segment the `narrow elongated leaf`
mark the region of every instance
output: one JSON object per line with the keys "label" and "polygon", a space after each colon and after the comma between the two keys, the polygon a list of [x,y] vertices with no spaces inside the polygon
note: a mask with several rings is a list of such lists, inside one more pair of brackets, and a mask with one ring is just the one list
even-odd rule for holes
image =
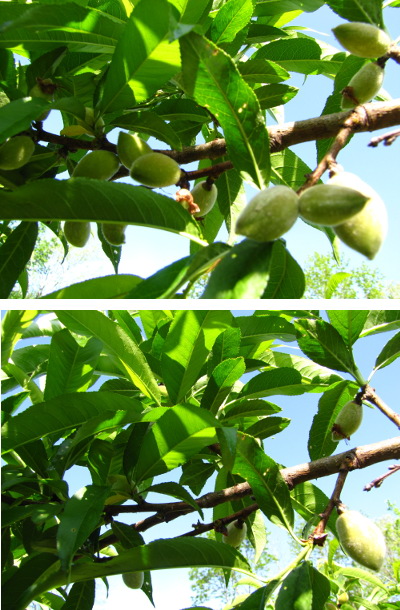
{"label": "narrow elongated leaf", "polygon": [[318,365],[306,358],[292,355],[287,353],[279,352],[278,350],[274,350],[264,355],[262,359],[268,365],[275,368],[287,367],[295,369],[299,371],[303,379],[311,382],[312,383],[330,385],[343,379],[340,375],[334,373],[329,369]]}
{"label": "narrow elongated leaf", "polygon": [[40,580],[42,576],[48,569],[55,568],[60,565],[54,553],[36,553],[27,559],[11,576],[2,586],[2,604],[10,610],[22,610],[26,608],[25,599],[29,597],[30,587],[35,588],[36,583]]}
{"label": "narrow elongated leaf", "polygon": [[224,132],[229,156],[235,167],[247,179],[251,179],[260,189],[268,184],[270,166],[268,133],[255,94],[242,78],[230,57],[208,40],[193,32],[181,38],[183,77],[185,90],[201,105],[207,108],[218,120]]}
{"label": "narrow elongated leaf", "polygon": [[317,414],[314,416],[308,439],[308,449],[311,460],[313,460],[330,455],[335,451],[338,443],[332,440],[332,427],[339,412],[346,403],[354,398],[357,390],[357,386],[351,382],[344,380],[335,384],[322,395],[319,401]]}
{"label": "narrow elongated leaf", "polygon": [[219,44],[233,41],[236,36],[247,24],[250,20],[253,12],[253,4],[252,0],[230,0],[221,7],[212,23],[211,30],[211,38],[215,44]]}
{"label": "narrow elongated leaf", "polygon": [[205,299],[209,298],[214,299],[262,298],[269,280],[271,255],[273,242],[257,242],[253,240],[245,239],[235,246],[223,258],[211,275],[205,291],[200,298]]}
{"label": "narrow elongated leaf", "polygon": [[3,7],[0,12],[1,22],[7,22],[0,33],[0,45],[11,48],[20,46],[22,40],[26,49],[53,49],[58,46],[67,46],[71,51],[89,53],[112,53],[118,40],[123,32],[124,21],[101,11],[93,10],[78,6],[76,2],[59,2],[52,4],[24,7],[23,11],[15,10],[20,7]]}
{"label": "narrow elongated leaf", "polygon": [[370,571],[364,570],[362,568],[350,567],[337,567],[335,571],[339,574],[342,574],[347,577],[357,579],[363,580],[370,583],[375,586],[379,587],[381,589],[386,590],[386,586],[378,576]]}
{"label": "narrow elongated leaf", "polygon": [[400,310],[373,310],[370,311],[363,330],[359,336],[362,337],[383,332],[400,329]]}
{"label": "narrow elongated leaf", "polygon": [[102,112],[109,112],[131,107],[134,103],[146,100],[167,81],[179,71],[180,65],[179,45],[177,41],[171,42],[167,39],[172,15],[172,8],[168,0],[141,0],[134,8],[114,52],[106,77],[99,107]]}
{"label": "narrow elongated leaf", "polygon": [[79,299],[83,300],[95,298],[98,299],[120,299],[125,298],[130,291],[142,281],[141,277],[125,274],[118,274],[96,278],[76,283],[57,290],[41,297],[41,299]]}
{"label": "narrow elongated leaf", "polygon": [[206,446],[216,442],[216,433],[215,428],[221,424],[207,411],[190,405],[178,405],[168,409],[150,429],[144,439],[134,473],[137,482],[168,471],[181,465],[190,457]]}
{"label": "narrow elongated leaf", "polygon": [[243,387],[238,398],[248,397],[257,398],[275,395],[296,395],[304,393],[308,389],[301,387],[301,376],[298,371],[288,368],[281,368],[273,370],[269,370],[259,374],[248,381]]}
{"label": "narrow elongated leaf", "polygon": [[363,329],[369,314],[369,310],[330,310],[328,314],[330,322],[334,328],[338,331],[343,338],[346,344],[350,347],[358,339],[360,334]]}
{"label": "narrow elongated leaf", "polygon": [[299,332],[298,343],[302,351],[310,358],[317,363],[335,370],[343,371],[354,373],[355,369],[355,365],[351,349],[347,347],[343,339],[336,329],[331,325],[321,320],[307,320],[303,319],[295,321],[295,325]]}
{"label": "narrow elongated leaf", "polygon": [[277,240],[273,244],[271,256],[269,281],[261,298],[272,298],[276,299],[281,298],[301,298],[305,289],[305,277],[302,269],[295,259],[291,255],[281,240]]}
{"label": "narrow elongated leaf", "polygon": [[82,311],[74,310],[72,311],[59,311],[58,316],[61,322],[75,332],[87,334],[96,337],[103,342],[105,349],[116,358],[122,368],[131,380],[145,395],[153,398],[157,404],[160,399],[160,392],[156,381],[143,353],[138,346],[125,332],[122,328],[113,322],[106,316],[100,312],[96,311]]}
{"label": "narrow elongated leaf", "polygon": [[1,362],[3,367],[7,363],[13,351],[15,345],[23,335],[24,330],[28,328],[39,312],[38,310],[8,310],[5,314],[2,320],[1,329]]}
{"label": "narrow elongated leaf", "polygon": [[10,294],[19,277],[24,270],[30,259],[35,246],[38,234],[38,225],[34,222],[21,222],[10,234],[5,242],[0,248],[0,298],[7,299]]}
{"label": "narrow elongated leaf", "polygon": [[330,593],[330,584],[328,579],[312,566],[311,562],[305,561],[290,572],[283,582],[277,598],[275,606],[276,610],[286,610],[289,608],[296,608],[296,610],[318,610],[322,608]]}
{"label": "narrow elongated leaf", "polygon": [[57,542],[58,556],[61,561],[61,569],[66,572],[69,568],[75,552],[80,548],[93,531],[100,523],[101,518],[104,508],[104,503],[109,493],[109,486],[100,486],[90,485],[81,489],[72,496],[66,503],[63,512],[60,517],[60,522],[57,533]]}
{"label": "narrow elongated leaf", "polygon": [[231,358],[236,358],[239,354],[241,335],[240,329],[232,327],[225,330],[218,336],[214,343],[210,357],[208,361],[208,374],[210,376],[215,367],[222,362]]}
{"label": "narrow elongated leaf", "polygon": [[290,78],[290,74],[278,64],[272,61],[264,59],[250,59],[247,61],[239,63],[238,68],[245,81],[251,83],[277,83]]}
{"label": "narrow elongated leaf", "polygon": [[201,401],[201,407],[208,409],[211,413],[216,414],[219,408],[231,390],[234,384],[245,372],[246,366],[243,358],[226,359],[216,366],[212,372],[207,385],[204,391]]}
{"label": "narrow elongated leaf", "polygon": [[234,465],[233,472],[238,474],[248,482],[259,506],[262,511],[273,523],[278,524],[291,531],[294,521],[294,515],[290,500],[290,496],[288,488],[279,471],[279,466],[268,456],[261,449],[256,441],[250,437],[245,435],[239,435],[238,442],[238,453]]}
{"label": "narrow elongated leaf", "polygon": [[400,333],[398,333],[390,339],[381,351],[376,360],[375,365],[375,370],[383,368],[391,363],[400,356]]}
{"label": "narrow elongated leaf", "polygon": [[326,4],[328,4],[332,10],[345,19],[352,21],[360,21],[375,24],[380,27],[383,27],[382,16],[382,3],[374,0],[327,0]]}
{"label": "narrow elongated leaf", "polygon": [[83,347],[79,346],[67,329],[65,329],[54,335],[51,343],[44,396],[45,400],[48,400],[62,394],[79,391],[84,391],[89,388],[94,371],[94,367],[101,352],[102,344],[98,339],[93,338],[88,340],[87,344]]}
{"label": "narrow elongated leaf", "polygon": [[321,59],[321,49],[317,42],[309,38],[291,38],[293,39],[280,40],[274,41],[267,45],[262,46],[260,50],[253,55],[253,60],[260,59],[267,59],[276,63],[289,72],[297,72],[307,74],[317,74],[324,73],[334,76],[341,67],[341,62],[332,60],[325,60]]}
{"label": "narrow elongated leaf", "polygon": [[262,440],[266,438],[274,435],[278,433],[284,429],[289,425],[291,420],[287,418],[277,417],[267,417],[256,423],[252,425],[248,428],[246,428],[246,433]]}
{"label": "narrow elongated leaf", "polygon": [[55,438],[60,438],[66,431],[79,426],[96,416],[111,410],[126,412],[136,414],[141,408],[139,404],[131,399],[112,392],[89,392],[83,393],[69,394],[52,399],[46,402],[35,404],[12,418],[2,427],[2,451],[6,452],[37,439],[53,434]]}
{"label": "narrow elongated leaf", "polygon": [[[36,120],[41,115],[48,104],[46,101],[40,98],[20,98],[0,107],[0,143],[13,136],[21,132],[30,128],[32,121]],[[1,41],[1,32],[0,39]]]}
{"label": "narrow elongated leaf", "polygon": [[183,486],[175,482],[166,482],[153,485],[142,491],[145,492],[151,491],[156,493],[163,494],[174,497],[185,502],[191,506],[197,511],[198,511],[202,519],[204,519],[204,515],[202,510],[197,504],[195,500]]}
{"label": "narrow elongated leaf", "polygon": [[196,381],[212,347],[218,335],[231,325],[232,317],[229,311],[186,310],[176,312],[175,317],[170,327],[165,343],[161,361],[164,382],[168,390],[169,395],[172,401],[179,402],[185,395]]}
{"label": "narrow elongated leaf", "polygon": [[[204,245],[198,223],[174,200],[142,187],[125,184],[120,184],[85,178],[75,178],[67,180],[59,180],[45,179],[24,185],[12,192],[0,192],[0,219],[5,220],[44,220],[76,220],[136,224],[175,232],[190,238]],[[57,200],[57,206],[53,205]]]}
{"label": "narrow elongated leaf", "polygon": [[283,409],[274,404],[263,400],[242,398],[243,399],[236,400],[229,404],[227,406],[221,419],[226,420],[242,419],[244,417],[256,417],[268,415],[279,412]]}
{"label": "narrow elongated leaf", "polygon": [[[127,129],[131,131],[145,133],[169,144],[174,150],[179,150],[183,147],[179,137],[174,129],[160,117],[158,113],[150,111],[144,112],[140,111],[125,114],[113,120],[111,124]],[[189,102],[192,100],[181,100]],[[174,120],[176,120],[176,116],[174,116]]]}
{"label": "narrow elongated leaf", "polygon": [[63,605],[63,610],[91,610],[93,607],[95,599],[95,579],[84,581],[78,583],[74,583],[70,591],[69,591],[67,599]]}
{"label": "narrow elongated leaf", "polygon": [[[312,483],[308,481],[295,486],[291,493],[293,507],[300,516],[307,522],[311,522],[315,519],[319,520],[319,516],[327,507],[329,500],[328,496]],[[335,525],[338,515],[335,510],[330,515],[327,526],[336,536],[336,530]]]}

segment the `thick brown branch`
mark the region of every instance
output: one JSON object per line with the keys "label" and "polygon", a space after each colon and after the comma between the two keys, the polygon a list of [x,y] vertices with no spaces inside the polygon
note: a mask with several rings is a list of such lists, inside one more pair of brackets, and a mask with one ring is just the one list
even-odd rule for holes
{"label": "thick brown branch", "polygon": [[[392,127],[400,124],[400,99],[383,102],[374,102],[362,105],[350,111],[334,113],[305,120],[286,123],[281,125],[268,127],[271,152],[278,152],[296,144],[327,138],[336,137],[342,128],[346,127],[347,119],[351,118],[352,132],[375,131],[379,129]],[[227,153],[225,139],[219,138],[211,142],[191,147],[187,147],[180,151],[158,151],[173,157],[180,165],[203,159],[213,159],[221,157]],[[36,136],[39,141],[56,143],[69,150],[102,148],[116,153],[116,146],[107,141],[101,142],[97,140],[88,141],[60,136],[38,129]],[[127,176],[130,172],[122,167],[117,177]],[[228,161],[225,168],[233,167]]]}
{"label": "thick brown branch", "polygon": [[[361,469],[382,461],[400,459],[400,436],[388,440],[348,450],[342,453],[295,466],[282,469],[281,474],[290,489],[303,482],[330,475],[340,472],[344,462],[351,458],[353,468]],[[163,511],[132,525],[135,530],[142,532],[162,522],[168,522],[188,513],[194,512],[194,508],[183,502],[174,502],[163,505]],[[198,499],[197,503],[200,508],[210,508],[225,502],[251,495],[252,490],[249,484],[245,482],[219,491],[206,494]],[[110,535],[102,539],[100,547],[103,548],[118,541],[114,535]]]}

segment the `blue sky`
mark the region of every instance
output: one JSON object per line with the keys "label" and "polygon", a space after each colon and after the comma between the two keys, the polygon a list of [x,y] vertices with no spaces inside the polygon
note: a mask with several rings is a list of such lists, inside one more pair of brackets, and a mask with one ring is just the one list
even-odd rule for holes
{"label": "blue sky", "polygon": [[[388,209],[390,223],[388,237],[374,261],[367,263],[373,268],[378,267],[388,280],[400,282],[399,248],[398,239],[400,220],[400,173],[398,169],[398,156],[399,139],[389,148],[381,145],[377,148],[367,147],[371,137],[389,131],[383,130],[371,134],[367,132],[355,135],[349,146],[340,153],[338,160],[346,170],[355,173],[368,183],[381,195]],[[188,255],[190,243],[187,239],[169,232],[134,226],[128,226],[126,233],[126,243],[123,247],[119,273],[129,273],[147,277],[176,260]],[[326,98],[332,92],[333,82],[322,76],[309,76],[296,97],[284,106],[284,121],[304,120],[321,114]],[[83,253],[89,253],[80,264],[75,261],[82,251],[72,248],[74,262],[61,278],[58,267],[52,275],[52,281],[59,280],[58,288],[73,282],[114,273],[112,267],[102,250],[95,234],[90,240]],[[289,250],[301,265],[314,252],[330,254],[330,246],[325,236],[299,220],[285,236]],[[341,50],[330,29],[344,21],[325,6],[314,13],[305,13],[287,25],[306,27],[312,28],[311,34]],[[400,97],[399,65],[390,60],[386,65],[384,87],[393,98]],[[315,142],[293,146],[293,151],[298,155],[313,169],[316,164]],[[393,39],[400,35],[400,9],[385,9],[386,24]],[[368,260],[343,244],[342,253],[356,267]],[[53,111],[45,124],[46,130],[57,132],[61,127],[58,112]],[[303,85],[304,75],[294,74],[284,83],[296,86]],[[174,197],[175,186],[160,190],[167,195]],[[167,148],[164,144],[150,139],[150,144],[156,148]],[[249,187],[245,187],[249,199],[256,193]],[[109,135],[110,140],[116,142],[117,135],[117,131]],[[195,169],[197,164],[185,165],[185,169]],[[222,231],[219,238],[225,241],[226,233]],[[45,292],[49,292],[55,287],[49,284]],[[272,125],[272,118],[267,121]],[[60,261],[62,256],[60,247]]]}

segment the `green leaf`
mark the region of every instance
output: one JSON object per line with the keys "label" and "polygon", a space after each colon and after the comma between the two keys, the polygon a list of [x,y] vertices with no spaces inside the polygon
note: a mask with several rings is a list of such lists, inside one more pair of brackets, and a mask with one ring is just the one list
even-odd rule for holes
{"label": "green leaf", "polygon": [[[176,201],[143,187],[84,178],[74,178],[67,180],[42,179],[22,186],[12,192],[6,192],[1,188],[0,197],[0,219],[7,220],[42,220],[76,220],[134,224],[172,231],[194,240],[203,245],[199,225]],[[57,206],[53,205],[57,200]]]}
{"label": "green leaf", "polygon": [[257,242],[253,240],[244,239],[230,250],[223,258],[211,275],[205,291],[200,298],[205,299],[228,299],[251,298],[262,298],[268,284],[270,269],[270,265],[273,242]]}
{"label": "green leaf", "polygon": [[332,372],[330,369],[317,365],[313,362],[303,357],[295,356],[275,350],[265,354],[262,359],[265,363],[274,368],[288,367],[299,371],[303,379],[314,384],[329,386],[335,382],[343,380],[341,376]]}
{"label": "green leaf", "polygon": [[302,382],[300,373],[294,369],[286,368],[281,368],[265,371],[251,378],[243,387],[238,396],[239,399],[245,397],[259,398],[268,396],[279,395],[298,395],[307,391],[307,387],[302,387]]}
{"label": "green leaf", "polygon": [[280,473],[278,464],[261,450],[257,442],[253,439],[245,435],[241,434],[238,439],[237,455],[234,466],[233,472],[238,474],[246,480],[251,487],[259,507],[269,520],[291,531],[294,521],[293,511],[290,500],[290,496],[288,488]]}
{"label": "green leaf", "polygon": [[343,272],[337,272],[330,276],[325,287],[324,298],[328,299],[332,298],[333,295],[341,283],[342,283],[347,279],[351,277],[351,273]]}
{"label": "green leaf", "polygon": [[256,417],[268,415],[281,411],[281,408],[273,404],[263,400],[255,399],[244,399],[236,400],[226,406],[223,416],[220,418],[224,421],[232,419],[237,419],[241,420],[245,417]]}
{"label": "green leaf", "polygon": [[124,549],[128,549],[137,547],[144,544],[144,540],[140,533],[133,528],[129,525],[122,522],[119,522],[113,519],[111,526],[113,532],[116,536]]}
{"label": "green leaf", "polygon": [[63,513],[60,516],[60,523],[57,532],[57,542],[58,556],[61,562],[61,567],[64,572],[68,571],[71,565],[75,552],[83,545],[94,529],[100,525],[105,501],[110,491],[108,486],[101,486],[89,485],[77,491],[65,504]]}
{"label": "green leaf", "polygon": [[205,484],[215,471],[214,467],[212,464],[198,460],[182,465],[182,474],[179,481],[180,484],[188,486],[194,494],[199,495]]}
{"label": "green leaf", "polygon": [[229,311],[186,310],[177,312],[171,325],[166,339],[161,360],[163,379],[171,399],[175,403],[181,401],[196,381],[218,335],[231,325],[232,317]]}
{"label": "green leaf", "polygon": [[298,88],[292,86],[281,84],[268,84],[270,85],[265,85],[256,89],[255,92],[262,109],[272,108],[287,103],[296,96],[299,90]]}
{"label": "green leaf", "polygon": [[400,356],[400,333],[398,333],[390,339],[383,348],[375,361],[375,365],[374,370],[381,369],[390,364]]}
{"label": "green leaf", "polygon": [[99,311],[85,311],[71,310],[72,311],[58,311],[58,319],[72,331],[96,337],[103,342],[105,348],[112,356],[116,358],[122,370],[124,370],[130,380],[147,396],[152,398],[159,405],[160,392],[156,381],[143,353],[135,342],[126,334],[124,330]]}
{"label": "green leaf", "polygon": [[100,299],[100,298],[119,299],[125,298],[132,289],[142,282],[141,278],[133,275],[123,274],[113,275],[96,278],[76,283],[57,290],[39,298],[44,299],[79,299],[83,300],[95,298]]}
{"label": "green leaf", "polygon": [[0,246],[0,298],[7,299],[30,259],[35,246],[38,234],[38,224],[34,222],[21,222],[10,234],[4,244]]}
{"label": "green leaf", "polygon": [[66,600],[62,607],[65,610],[92,610],[95,600],[95,579],[85,581],[73,584]]}
{"label": "green leaf", "polygon": [[360,334],[364,327],[369,314],[369,310],[330,310],[328,314],[330,322],[334,328],[338,331],[343,338],[345,342],[349,347],[359,338]]}
{"label": "green leaf", "polygon": [[250,21],[253,11],[253,4],[252,0],[228,0],[228,2],[221,7],[212,23],[211,30],[211,38],[216,45],[233,41],[236,36]]}
{"label": "green leaf", "polygon": [[54,335],[51,343],[44,395],[45,401],[62,394],[79,391],[85,391],[90,387],[96,364],[102,348],[102,342],[95,338],[89,339],[85,346],[81,347],[73,338],[67,329],[65,329]]}
{"label": "green leaf", "polygon": [[278,83],[291,77],[288,71],[287,71],[278,64],[272,61],[264,59],[254,59],[250,58],[249,60],[238,64],[239,71],[246,82],[251,83]]}
{"label": "green leaf", "polygon": [[[232,327],[225,330],[218,336],[214,343],[210,357],[208,361],[208,375],[210,375],[217,365],[226,360],[239,356],[239,352],[241,336],[241,333],[239,328]],[[237,322],[237,318],[234,320]]]}
{"label": "green leaf", "polygon": [[[183,147],[179,137],[173,128],[160,117],[158,113],[147,110],[148,111],[130,112],[125,114],[113,120],[110,124],[127,129],[131,131],[144,133],[154,137],[159,140],[163,141],[170,145],[172,149],[179,150]],[[181,100],[184,101],[191,101],[189,100]]]}
{"label": "green leaf", "polygon": [[212,372],[209,379],[201,400],[201,407],[209,410],[211,413],[216,414],[231,390],[235,382],[240,379],[245,372],[246,368],[245,363],[243,358],[239,357],[225,360],[217,365]]}
{"label": "green leaf", "polygon": [[378,0],[327,0],[326,4],[335,12],[340,16],[350,21],[358,21],[370,23],[377,25],[379,27],[383,27],[382,12],[382,3]]}
{"label": "green leaf", "polygon": [[276,601],[276,610],[286,610],[293,607],[297,610],[320,610],[328,598],[330,591],[330,584],[327,578],[312,566],[311,562],[305,561],[290,572],[283,582]]}
{"label": "green leaf", "polygon": [[270,268],[270,274],[267,286],[261,298],[266,299],[271,298],[275,299],[284,298],[301,298],[305,289],[305,277],[302,269],[286,248],[282,240],[278,240],[273,243],[271,255]]}
{"label": "green leaf", "polygon": [[219,427],[219,423],[208,411],[189,405],[178,405],[168,409],[149,430],[144,439],[136,466],[134,476],[138,483],[148,478],[171,470],[181,465],[200,450],[216,441],[216,434],[215,427]]}
{"label": "green leaf", "polygon": [[[307,523],[315,519],[320,520],[319,516],[326,508],[330,499],[320,489],[310,482],[308,481],[298,485],[291,491],[292,503],[295,510]],[[338,517],[336,511],[333,511],[329,518],[328,527],[336,536],[336,529],[335,524]]]}
{"label": "green leaf", "polygon": [[2,586],[2,604],[10,610],[23,610],[26,608],[25,599],[29,598],[30,588],[35,588],[45,572],[59,565],[56,554],[51,553],[36,553],[26,559]]}
{"label": "green leaf", "polygon": [[66,431],[80,426],[96,416],[113,411],[121,411],[136,416],[135,402],[131,399],[111,392],[87,392],[85,393],[67,394],[42,403],[37,403],[26,409],[9,420],[2,428],[2,446],[3,452],[13,450],[34,440],[42,438],[50,434],[54,435],[55,440],[62,437]]}
{"label": "green leaf", "polygon": [[113,53],[116,43],[123,33],[124,20],[115,18],[103,11],[93,10],[78,6],[76,2],[58,2],[53,5],[46,4],[41,6],[26,7],[22,10],[14,10],[23,7],[3,7],[0,11],[0,22],[7,22],[0,33],[0,45],[11,48],[18,48],[23,40],[24,49],[33,50],[51,50],[62,45],[67,47],[72,52],[97,53]]}
{"label": "green leaf", "polygon": [[104,87],[100,101],[99,108],[101,112],[108,112],[128,108],[147,99],[159,89],[173,76],[179,71],[180,67],[179,45],[177,41],[171,42],[167,39],[169,34],[172,11],[171,5],[165,0],[141,0],[135,7],[118,42],[105,78]]}
{"label": "green leaf", "polygon": [[151,299],[172,298],[176,296],[178,290],[188,282],[192,282],[211,267],[213,262],[216,262],[225,253],[230,249],[228,245],[217,242],[200,249],[197,253],[179,260],[158,271],[153,275],[141,282],[129,292],[126,298],[140,298]]}
{"label": "green leaf", "polygon": [[268,135],[256,96],[240,75],[235,65],[230,57],[208,40],[192,32],[181,39],[182,62],[184,87],[188,95],[192,96],[202,106],[206,107],[218,120],[223,130],[230,160],[246,180],[251,179],[260,189],[268,184],[270,164]]}
{"label": "green leaf", "polygon": [[355,370],[355,365],[351,349],[346,345],[342,337],[333,326],[321,320],[308,320],[303,319],[295,321],[295,325],[299,333],[298,344],[301,350],[310,358],[317,363],[332,369],[347,372],[354,374]]}
{"label": "green leaf", "polygon": [[311,460],[315,460],[332,454],[338,446],[337,442],[332,440],[332,427],[340,411],[345,404],[353,399],[357,390],[357,386],[351,382],[344,380],[334,384],[321,396],[318,406],[318,411],[314,417],[310,430],[308,442],[308,449]]}
{"label": "green leaf", "polygon": [[253,55],[253,59],[267,59],[276,63],[289,72],[297,72],[307,74],[316,74],[325,73],[332,76],[339,70],[341,63],[333,60],[321,60],[321,49],[317,42],[310,38],[301,37],[274,41],[264,46]]}
{"label": "green leaf", "polygon": [[36,310],[8,310],[5,314],[2,320],[1,339],[1,362],[3,367],[9,360],[15,345],[19,341],[23,335],[24,330],[31,325],[31,322],[35,319],[39,312]]}
{"label": "green leaf", "polygon": [[[41,115],[48,105],[46,101],[40,98],[21,98],[0,107],[0,143],[5,141],[8,138],[30,128],[32,121],[36,120]],[[2,36],[0,32],[0,42]]]}
{"label": "green leaf", "polygon": [[231,471],[233,466],[236,454],[237,442],[237,431],[235,428],[227,427],[223,427],[217,430],[217,434],[220,447],[221,451],[222,462],[224,467],[227,471]]}
{"label": "green leaf", "polygon": [[263,419],[252,425],[245,430],[248,435],[258,438],[262,440],[273,435],[277,434],[283,430],[289,425],[291,420],[287,418],[279,417],[268,417]]}
{"label": "green leaf", "polygon": [[400,328],[400,310],[371,310],[369,314],[363,330],[359,336],[362,337],[388,331],[397,330]]}
{"label": "green leaf", "polygon": [[202,509],[198,505],[195,500],[183,486],[175,482],[166,482],[153,485],[142,491],[145,492],[151,491],[156,493],[163,494],[174,497],[186,503],[197,511],[198,511],[202,519],[204,519],[204,515]]}
{"label": "green leaf", "polygon": [[352,579],[358,579],[363,580],[386,591],[387,587],[376,575],[369,571],[364,570],[360,568],[350,567],[341,567],[335,566],[335,574],[342,574],[342,575]]}

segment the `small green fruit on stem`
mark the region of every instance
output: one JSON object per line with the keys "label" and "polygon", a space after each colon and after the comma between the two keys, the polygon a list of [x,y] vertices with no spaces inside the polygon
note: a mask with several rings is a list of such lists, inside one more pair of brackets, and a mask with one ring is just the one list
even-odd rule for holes
{"label": "small green fruit on stem", "polygon": [[246,536],[247,531],[247,527],[246,523],[240,520],[235,520],[237,521],[232,522],[227,525],[227,534],[224,534],[222,541],[234,547],[239,547],[244,540]]}
{"label": "small green fruit on stem", "polygon": [[349,439],[352,434],[358,429],[361,423],[363,415],[363,406],[354,401],[348,401],[343,407],[339,413],[332,428],[332,440],[336,442],[345,439]]}
{"label": "small green fruit on stem", "polygon": [[347,603],[349,600],[349,596],[347,592],[341,592],[343,593],[339,594],[337,600],[339,604]]}
{"label": "small green fruit on stem", "polygon": [[359,57],[368,58],[377,58],[385,55],[388,51],[391,44],[390,37],[382,30],[376,26],[371,24],[360,22],[351,22],[341,24],[332,30],[335,36],[344,48],[354,55]]}
{"label": "small green fruit on stem", "polygon": [[364,255],[371,260],[376,256],[386,236],[388,227],[388,222],[386,209],[384,203],[376,191],[357,176],[349,172],[342,171],[337,173],[328,180],[328,184],[337,184],[355,189],[369,198],[361,211],[345,222],[334,227],[334,230],[338,237],[348,246]]}
{"label": "small green fruit on stem", "polygon": [[135,160],[144,155],[153,152],[151,147],[141,138],[135,134],[131,134],[120,131],[118,136],[117,151],[118,156],[121,162],[126,168],[130,169]]}
{"label": "small green fruit on stem", "polygon": [[360,104],[364,104],[374,98],[378,93],[382,87],[384,76],[384,69],[376,63],[367,63],[352,77],[347,86],[343,89],[342,93],[341,108],[344,110],[352,108]]}
{"label": "small green fruit on stem", "polygon": [[100,180],[108,180],[119,170],[119,161],[117,156],[113,152],[102,150],[95,150],[85,155],[78,163],[74,169],[72,177],[81,177],[92,178]]}
{"label": "small green fruit on stem", "polygon": [[287,186],[279,185],[261,191],[254,197],[251,200],[241,213],[236,224],[236,233],[261,242],[273,241],[281,236],[289,230],[298,218],[299,212],[299,198],[296,192]]}
{"label": "small green fruit on stem", "polygon": [[384,561],[386,554],[386,548],[385,539],[380,529],[370,520],[357,511],[345,510],[338,518],[336,522],[336,527],[340,543],[344,551],[356,562],[370,569],[378,571],[381,567]]}
{"label": "small green fruit on stem", "polygon": [[141,589],[143,585],[144,579],[144,573],[142,570],[137,572],[130,572],[122,574],[123,581],[128,588],[135,589]]}
{"label": "small green fruit on stem", "polygon": [[89,107],[85,107],[85,116],[84,120],[78,119],[77,123],[86,129],[88,133],[97,136],[102,136],[104,129],[104,121],[102,117],[96,116],[93,108]]}
{"label": "small green fruit on stem", "polygon": [[315,224],[327,226],[333,226],[342,223],[352,217],[362,209],[369,198],[356,190],[344,186],[329,184],[318,184],[309,188],[302,193],[299,200],[299,213],[301,217]]}
{"label": "small green fruit on stem", "polygon": [[192,194],[194,203],[199,207],[199,212],[194,213],[194,218],[200,218],[204,216],[210,212],[214,205],[217,199],[218,192],[217,188],[213,182],[210,186],[207,181],[203,181],[196,184],[190,193]]}
{"label": "small green fruit on stem", "polygon": [[4,143],[0,148],[0,169],[8,171],[18,169],[22,167],[28,163],[34,151],[35,147],[34,142],[27,136],[15,136]]}
{"label": "small green fruit on stem", "polygon": [[127,224],[117,223],[102,223],[101,226],[103,235],[107,242],[111,245],[120,246],[125,243],[125,232]]}
{"label": "small green fruit on stem", "polygon": [[174,185],[180,180],[181,174],[181,170],[177,162],[168,156],[161,153],[152,152],[141,156],[135,160],[131,167],[130,176],[138,182],[146,186],[158,188]]}
{"label": "small green fruit on stem", "polygon": [[69,221],[65,221],[63,230],[65,237],[68,243],[76,247],[84,247],[86,244],[90,236],[90,222]]}
{"label": "small green fruit on stem", "polygon": [[[30,97],[39,97],[48,101],[53,101],[54,97],[54,93],[57,89],[57,85],[50,79],[44,79],[37,77],[36,79],[36,83],[29,92]],[[37,120],[40,121],[44,121],[49,115],[50,111],[46,111],[40,115]]]}

